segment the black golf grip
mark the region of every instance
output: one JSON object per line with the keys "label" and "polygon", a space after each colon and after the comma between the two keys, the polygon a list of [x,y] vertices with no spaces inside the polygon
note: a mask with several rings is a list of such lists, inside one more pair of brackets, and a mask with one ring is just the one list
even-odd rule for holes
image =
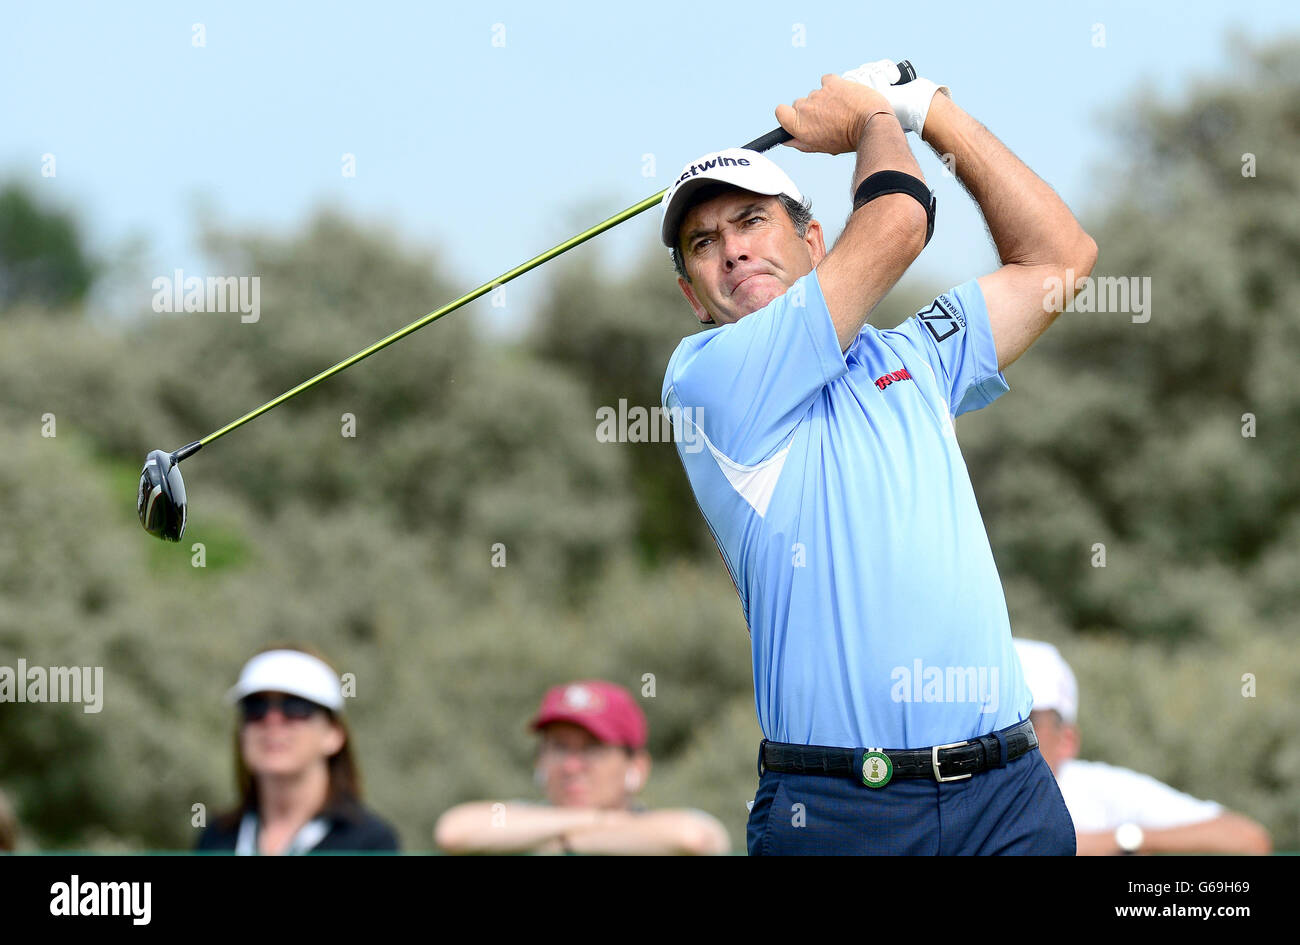
{"label": "black golf grip", "polygon": [[[745,149],[764,152],[778,145],[791,140],[793,136],[783,128],[779,127],[743,146]],[[896,64],[900,72],[900,80],[893,85],[901,85],[912,81],[918,76],[909,60],[902,60]]]}

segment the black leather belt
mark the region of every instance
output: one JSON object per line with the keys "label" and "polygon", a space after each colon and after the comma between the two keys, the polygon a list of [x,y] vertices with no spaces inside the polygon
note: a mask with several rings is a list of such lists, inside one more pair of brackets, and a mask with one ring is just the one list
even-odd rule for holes
{"label": "black leather belt", "polygon": [[764,740],[759,747],[759,775],[766,769],[781,773],[850,777],[869,787],[883,787],[892,780],[923,778],[944,782],[964,779],[990,768],[999,768],[1038,747],[1038,741],[1031,722],[1026,720],[1002,730],[962,742],[917,749],[842,748],[788,744]]}

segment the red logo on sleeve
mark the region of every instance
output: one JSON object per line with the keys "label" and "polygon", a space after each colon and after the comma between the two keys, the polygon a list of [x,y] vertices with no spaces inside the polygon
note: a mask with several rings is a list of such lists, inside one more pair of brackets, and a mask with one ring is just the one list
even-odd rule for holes
{"label": "red logo on sleeve", "polygon": [[884,375],[876,380],[875,385],[882,391],[895,381],[908,380],[912,380],[910,373],[905,368]]}

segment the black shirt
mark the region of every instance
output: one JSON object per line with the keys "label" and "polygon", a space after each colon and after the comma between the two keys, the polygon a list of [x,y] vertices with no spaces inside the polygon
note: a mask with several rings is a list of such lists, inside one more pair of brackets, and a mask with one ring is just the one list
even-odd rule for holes
{"label": "black shirt", "polygon": [[[327,819],[330,829],[320,842],[311,849],[311,853],[352,851],[395,852],[400,849],[398,837],[392,826],[359,803],[352,801],[342,801],[329,806],[318,815]],[[233,852],[236,848],[241,820],[246,811],[240,809],[232,814],[218,818],[203,831],[196,846],[196,851],[213,852]]]}

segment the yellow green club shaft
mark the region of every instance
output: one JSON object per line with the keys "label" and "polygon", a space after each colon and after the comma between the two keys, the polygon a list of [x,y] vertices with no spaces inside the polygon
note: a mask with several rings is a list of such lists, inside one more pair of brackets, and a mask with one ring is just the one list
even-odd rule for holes
{"label": "yellow green club shaft", "polygon": [[247,423],[268,411],[388,346],[504,284],[658,204],[666,191],[660,191],[523,263],[385,337],[359,352],[332,366],[196,442],[178,451],[177,461]]}

